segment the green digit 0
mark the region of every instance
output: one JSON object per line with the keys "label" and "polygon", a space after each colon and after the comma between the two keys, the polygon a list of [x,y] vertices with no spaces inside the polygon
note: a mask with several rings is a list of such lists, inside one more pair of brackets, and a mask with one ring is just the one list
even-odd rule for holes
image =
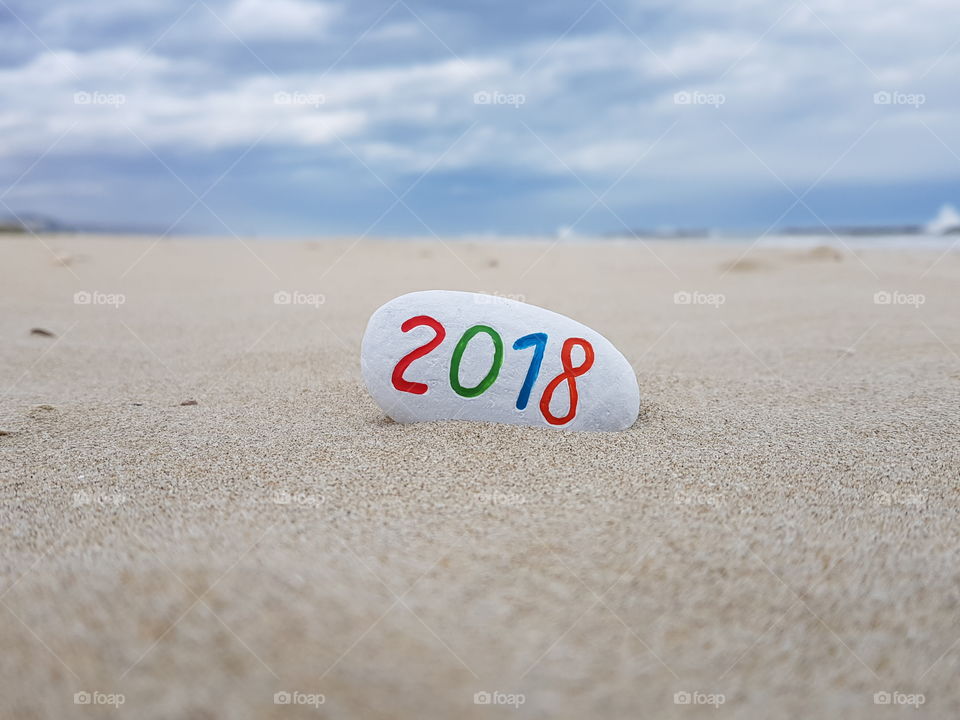
{"label": "green digit 0", "polygon": [[[451,359],[450,372],[450,385],[458,395],[469,398],[476,397],[482,394],[495,382],[503,362],[503,343],[499,333],[487,325],[475,325],[467,330],[456,345]],[[464,388],[459,381],[459,372],[462,356],[471,339],[481,332],[488,334],[493,342],[494,346],[494,355],[491,367],[485,377],[474,388]]]}

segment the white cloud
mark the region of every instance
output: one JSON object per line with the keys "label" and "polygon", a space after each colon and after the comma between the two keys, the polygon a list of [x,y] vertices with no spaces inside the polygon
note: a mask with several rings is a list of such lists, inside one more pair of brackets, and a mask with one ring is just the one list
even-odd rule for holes
{"label": "white cloud", "polygon": [[659,54],[666,69],[679,77],[702,74],[717,77],[748,54],[757,39],[742,31],[723,32],[716,30],[700,32],[692,32],[689,36],[681,37],[666,51]]}
{"label": "white cloud", "polygon": [[[143,152],[130,131],[149,145],[207,149],[248,145],[269,131],[268,142],[310,145],[333,141],[337,135],[352,136],[364,130],[368,117],[362,108],[303,103],[279,104],[275,93],[309,86],[304,78],[293,78],[287,85],[268,75],[239,78],[226,86],[196,87],[184,91],[176,79],[201,72],[195,60],[169,60],[122,49],[82,53],[42,54],[23,67],[0,71],[0,124],[8,138],[3,148],[7,153],[44,152],[63,131],[73,128],[57,147],[78,150],[103,150],[110,153],[133,147],[135,152]],[[137,73],[121,77],[115,69],[135,66]]]}
{"label": "white cloud", "polygon": [[339,8],[329,3],[312,0],[235,0],[226,13],[224,21],[233,32],[246,39],[270,40],[316,36],[326,33],[329,26],[339,13]]}
{"label": "white cloud", "polygon": [[[666,34],[642,33],[659,59],[619,25],[597,35],[570,35],[555,43],[521,43],[483,55],[357,67],[346,61],[326,75],[322,67],[225,77],[215,61],[188,54],[168,57],[126,48],[40,54],[28,63],[0,70],[0,125],[6,138],[0,154],[41,153],[72,123],[79,123],[59,148],[113,152],[144,152],[125,129],[130,128],[151,145],[203,150],[246,146],[270,130],[264,142],[304,146],[327,145],[342,153],[341,137],[380,174],[425,171],[473,120],[477,126],[443,158],[439,166],[568,175],[569,171],[522,125],[527,123],[575,172],[612,182],[675,121],[679,123],[638,166],[637,173],[680,181],[693,177],[713,182],[779,185],[762,163],[799,191],[830,167],[875,120],[878,125],[830,173],[830,178],[872,182],[956,175],[957,163],[922,124],[926,123],[960,154],[959,98],[953,88],[960,69],[960,52],[948,54],[924,77],[953,41],[947,27],[924,31],[920,27],[946,10],[930,0],[919,2],[920,22],[886,2],[871,17],[874,36],[862,29],[868,0],[855,0],[848,10],[811,0],[809,4],[833,32],[799,5],[771,28],[779,13],[762,4],[740,0],[735,11],[712,3],[701,12],[711,23],[686,23]],[[302,37],[327,32],[340,6],[299,0],[239,0],[218,12],[236,33],[251,39]],[[473,93],[483,90],[525,94],[526,101],[520,108],[473,105]],[[879,90],[926,93],[924,107],[875,105],[872,94]],[[672,96],[679,90],[723,94],[723,107],[676,105]],[[123,94],[121,106],[76,105],[72,97],[76,91]],[[323,103],[276,103],[277,92],[323,95]],[[411,22],[384,26],[384,37],[400,39],[418,30]],[[206,22],[201,14],[183,22]],[[750,147],[745,148],[724,123]]]}
{"label": "white cloud", "polygon": [[404,21],[383,25],[379,25],[367,34],[366,39],[380,41],[409,41],[419,37],[425,32],[423,25],[415,21]]}

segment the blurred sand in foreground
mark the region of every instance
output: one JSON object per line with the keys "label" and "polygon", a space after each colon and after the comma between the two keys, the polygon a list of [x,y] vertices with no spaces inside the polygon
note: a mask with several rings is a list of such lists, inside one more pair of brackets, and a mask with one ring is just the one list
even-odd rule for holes
{"label": "blurred sand in foreground", "polygon": [[[960,717],[960,437],[960,255],[886,250],[753,250],[733,245],[481,243],[107,239],[52,237],[0,240],[0,717],[258,718],[273,717],[445,718],[814,717],[869,718],[897,710],[918,717]],[[570,315],[608,336],[636,366],[643,404],[638,424],[621,434],[580,434],[481,424],[400,425],[386,420],[359,383],[359,344],[369,313],[395,295],[426,287],[498,292]],[[876,707],[873,695],[884,693],[923,694],[920,709]],[[124,694],[120,709],[73,704],[77,692]],[[519,708],[474,704],[475,692],[524,694]],[[274,704],[276,692],[324,694],[320,707]],[[322,306],[275,304],[280,291],[324,295]],[[675,704],[677,700],[724,696],[718,709]]]}

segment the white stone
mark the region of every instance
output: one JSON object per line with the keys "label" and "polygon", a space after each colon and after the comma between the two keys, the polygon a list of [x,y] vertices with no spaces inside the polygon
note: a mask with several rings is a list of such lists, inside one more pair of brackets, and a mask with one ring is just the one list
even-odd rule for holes
{"label": "white stone", "polygon": [[[373,399],[388,416],[399,422],[442,420],[476,420],[572,430],[614,431],[629,428],[638,417],[640,397],[636,377],[630,363],[607,339],[587,326],[552,311],[510,299],[474,293],[436,290],[410,293],[394,299],[377,309],[370,319],[362,341],[361,366],[363,379]],[[561,360],[564,343],[571,338],[587,341],[593,349],[593,364],[575,379],[578,398],[574,417],[569,418],[569,380],[552,381],[565,370]],[[454,390],[451,371],[455,349],[467,331],[479,325],[487,326],[502,339],[502,363],[493,382],[481,391],[484,377],[492,377],[496,351],[492,333],[476,329],[463,350],[456,379],[462,393],[480,393],[468,398]],[[531,371],[536,345],[513,349],[517,339],[540,332],[547,335],[540,366],[524,409],[517,409],[518,397]],[[420,315],[431,317],[443,327],[443,339],[434,349],[411,361],[396,380],[401,389],[393,383],[398,363],[415,350],[435,340],[439,333],[425,323],[402,331],[402,324]],[[587,362],[586,351],[577,340],[569,343],[570,365],[575,371]],[[549,423],[541,409],[543,395],[551,384],[555,386],[547,403],[547,411],[554,421]]]}

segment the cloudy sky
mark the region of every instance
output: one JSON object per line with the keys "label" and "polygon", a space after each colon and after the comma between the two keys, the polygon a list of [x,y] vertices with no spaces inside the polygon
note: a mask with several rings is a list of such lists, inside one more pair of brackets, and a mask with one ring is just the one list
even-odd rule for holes
{"label": "cloudy sky", "polygon": [[183,0],[0,0],[0,214],[41,214],[76,224],[114,225],[180,233],[417,235],[483,233],[602,233],[634,228],[697,227],[764,229],[771,226],[923,222],[947,202],[960,205],[960,30],[956,3],[943,0],[798,0],[648,0],[555,0],[551,2],[404,0]]}

